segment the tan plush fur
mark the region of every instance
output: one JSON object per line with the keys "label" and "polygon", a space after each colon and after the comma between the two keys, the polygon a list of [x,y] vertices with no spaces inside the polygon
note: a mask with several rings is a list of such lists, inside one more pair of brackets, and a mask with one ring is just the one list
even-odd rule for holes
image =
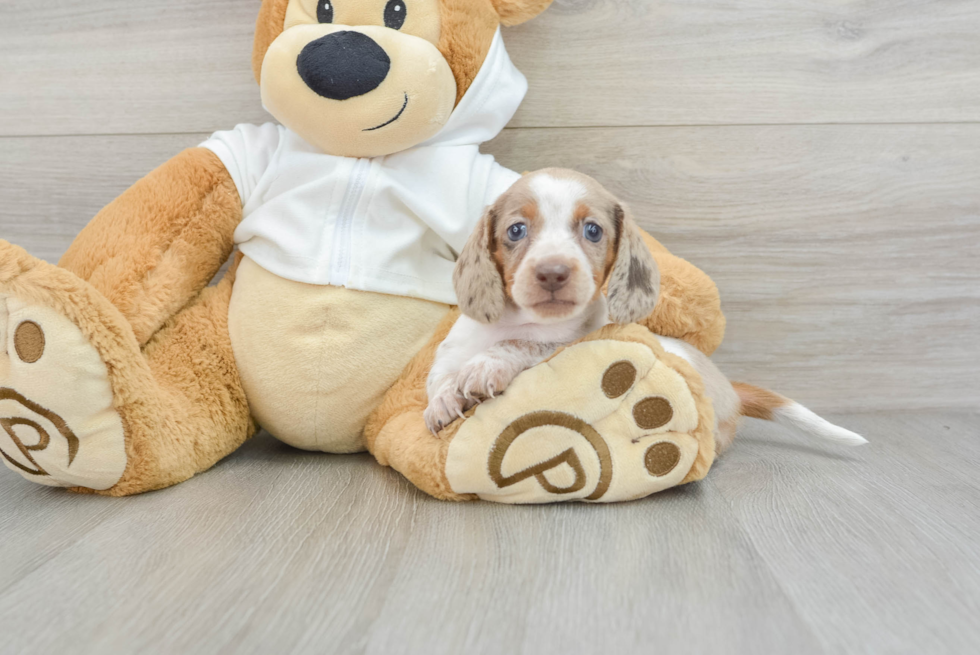
{"label": "tan plush fur", "polygon": [[713,281],[702,271],[688,262],[672,254],[651,236],[644,232],[644,239],[656,259],[661,275],[661,291],[657,306],[649,318],[638,322],[657,334],[677,338],[688,342],[707,355],[711,355],[721,343],[725,334],[726,320],[721,308],[719,292]]}
{"label": "tan plush fur", "polygon": [[241,202],[233,181],[215,154],[203,148],[192,148],[181,153],[149,174],[102,210],[79,234],[61,260],[60,265],[88,282],[119,310],[129,322],[140,344],[145,344],[162,325],[207,285],[230,255],[233,247],[232,235],[242,216]]}
{"label": "tan plush fur", "polygon": [[439,46],[440,50],[449,63],[457,80],[457,104],[469,88],[480,69],[492,42],[493,37],[500,21],[489,0],[441,0],[442,12],[442,29]]}
{"label": "tan plush fur", "polygon": [[126,435],[127,469],[118,484],[101,494],[119,496],[167,487],[187,479],[211,466],[234,450],[254,432],[227,335],[227,307],[234,278],[231,274],[217,287],[205,290],[186,308],[169,321],[142,351],[126,318],[92,286],[66,270],[35,259],[17,247],[0,240],[0,293],[8,293],[28,302],[53,308],[77,325],[107,366],[116,411],[121,415]]}
{"label": "tan plush fur", "polygon": [[553,0],[493,0],[493,4],[498,12],[501,21],[504,25],[511,26],[517,25],[530,20],[547,9],[551,4]]}
{"label": "tan plush fur", "polygon": [[261,80],[261,71],[266,52],[274,40],[282,33],[289,0],[263,0],[257,19],[253,45],[252,62],[253,73],[257,82]]}

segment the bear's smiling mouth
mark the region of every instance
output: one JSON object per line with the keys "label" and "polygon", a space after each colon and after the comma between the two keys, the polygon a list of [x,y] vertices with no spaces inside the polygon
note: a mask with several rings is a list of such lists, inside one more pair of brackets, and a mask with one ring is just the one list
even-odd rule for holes
{"label": "bear's smiling mouth", "polygon": [[394,117],[378,126],[361,130],[364,131],[374,131],[382,128],[393,123],[399,119],[402,115],[407,107],[409,100],[407,93],[404,93],[404,103],[401,109]]}

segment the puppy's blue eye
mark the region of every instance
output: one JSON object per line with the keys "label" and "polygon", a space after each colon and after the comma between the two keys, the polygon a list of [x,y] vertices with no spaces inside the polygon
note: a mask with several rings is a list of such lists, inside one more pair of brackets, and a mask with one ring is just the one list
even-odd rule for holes
{"label": "puppy's blue eye", "polygon": [[596,243],[602,239],[603,233],[603,229],[595,223],[590,222],[585,224],[584,229],[584,237],[591,242]]}
{"label": "puppy's blue eye", "polygon": [[512,241],[519,241],[523,239],[527,236],[527,228],[525,224],[521,223],[511,225],[507,232],[508,238]]}

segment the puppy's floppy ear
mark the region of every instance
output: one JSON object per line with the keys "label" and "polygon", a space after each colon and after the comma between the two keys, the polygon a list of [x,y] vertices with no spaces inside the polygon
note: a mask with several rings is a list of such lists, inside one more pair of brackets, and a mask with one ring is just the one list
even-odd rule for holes
{"label": "puppy's floppy ear", "polygon": [[660,290],[660,273],[656,261],[644,242],[643,238],[626,205],[617,204],[614,209],[614,219],[619,230],[618,249],[615,262],[609,278],[608,291],[608,306],[610,318],[614,323],[625,324],[635,322],[649,316],[656,306]]}
{"label": "puppy's floppy ear", "polygon": [[493,323],[500,319],[505,305],[505,292],[503,280],[491,252],[495,240],[494,235],[497,219],[494,207],[490,207],[486,211],[464,247],[456,264],[453,277],[454,286],[462,313],[482,323]]}
{"label": "puppy's floppy ear", "polygon": [[520,24],[530,20],[538,15],[548,8],[553,0],[491,0],[491,1],[499,16],[502,23],[506,26],[512,26]]}

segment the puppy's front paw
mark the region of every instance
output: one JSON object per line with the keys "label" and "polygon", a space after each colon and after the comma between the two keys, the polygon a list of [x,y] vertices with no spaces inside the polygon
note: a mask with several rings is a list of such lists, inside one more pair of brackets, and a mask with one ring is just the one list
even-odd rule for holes
{"label": "puppy's front paw", "polygon": [[439,393],[429,399],[429,403],[424,413],[424,418],[427,428],[435,435],[458,418],[464,418],[465,402],[459,395],[455,386],[445,385]]}
{"label": "puppy's front paw", "polygon": [[457,379],[457,385],[465,399],[480,401],[492,398],[504,391],[521,371],[513,362],[497,357],[485,355],[479,355],[468,362],[459,373]]}

